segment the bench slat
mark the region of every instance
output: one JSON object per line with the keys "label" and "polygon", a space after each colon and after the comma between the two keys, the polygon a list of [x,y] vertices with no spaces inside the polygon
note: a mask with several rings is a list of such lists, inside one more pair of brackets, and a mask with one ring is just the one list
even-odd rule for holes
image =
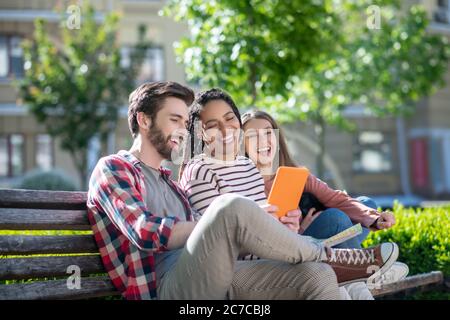
{"label": "bench slat", "polygon": [[20,189],[0,189],[0,207],[7,208],[21,208],[62,209],[86,209],[87,193],[83,192],[55,191],[22,190]]}
{"label": "bench slat", "polygon": [[0,300],[13,300],[17,299],[24,300],[53,299],[83,299],[116,295],[120,293],[116,290],[111,281],[106,275],[101,277],[97,277],[81,278],[81,289],[67,289],[67,280],[36,281],[38,282],[20,284],[0,285]]}
{"label": "bench slat", "polygon": [[43,209],[6,208],[0,208],[0,230],[90,230],[90,225],[87,216],[86,210],[65,210]]}
{"label": "bench slat", "polygon": [[94,239],[93,235],[78,235],[56,236],[31,236],[15,235],[13,236],[0,236],[0,255],[15,255],[38,254],[69,253],[97,253],[99,252]]}
{"label": "bench slat", "polygon": [[395,283],[385,285],[380,288],[371,290],[374,297],[379,297],[392,294],[403,291],[405,290],[432,284],[439,284],[443,283],[444,279],[442,271],[433,271],[433,272],[421,274],[410,276],[406,278]]}
{"label": "bench slat", "polygon": [[100,255],[91,255],[89,256],[68,256],[25,258],[10,258],[2,259],[0,265],[0,280],[11,280],[28,279],[50,277],[69,276],[73,273],[67,273],[68,267],[72,265],[77,265],[80,269],[81,275],[85,276],[91,274],[106,273],[101,260]]}

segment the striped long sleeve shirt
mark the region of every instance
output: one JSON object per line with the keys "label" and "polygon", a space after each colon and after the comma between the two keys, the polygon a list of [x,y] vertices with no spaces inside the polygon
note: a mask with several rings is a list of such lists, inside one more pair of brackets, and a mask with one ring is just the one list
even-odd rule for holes
{"label": "striped long sleeve shirt", "polygon": [[229,162],[224,162],[213,160],[205,155],[201,155],[189,161],[183,172],[180,182],[180,186],[185,192],[192,206],[199,211],[202,215],[214,199],[223,194],[230,193],[236,193],[253,200],[259,204],[265,204],[267,201],[264,189],[264,181],[260,173],[251,160],[242,156],[238,156],[235,161]]}

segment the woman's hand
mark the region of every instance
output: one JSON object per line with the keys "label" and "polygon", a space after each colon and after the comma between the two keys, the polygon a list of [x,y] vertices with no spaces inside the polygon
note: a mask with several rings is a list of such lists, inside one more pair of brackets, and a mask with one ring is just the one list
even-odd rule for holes
{"label": "woman's hand", "polygon": [[275,214],[278,212],[279,208],[277,206],[268,204],[263,204],[265,205],[260,205],[261,208],[268,213],[277,220],[278,220],[278,216]]}
{"label": "woman's hand", "polygon": [[380,213],[380,216],[376,221],[375,225],[378,230],[387,229],[391,228],[396,222],[395,218],[392,212],[388,211],[385,211]]}
{"label": "woman's hand", "polygon": [[299,209],[297,209],[290,211],[284,216],[280,218],[277,215],[278,210],[279,212],[279,208],[274,205],[266,204],[260,206],[263,210],[270,214],[274,219],[278,220],[290,229],[296,233],[298,233],[298,232],[300,225],[301,213]]}
{"label": "woman's hand", "polygon": [[317,211],[317,213],[315,208],[311,208],[308,212],[308,213],[303,219],[299,219],[301,220],[299,229],[299,233],[302,234],[305,232],[305,231],[312,223],[323,211]]}
{"label": "woman's hand", "polygon": [[300,232],[299,231],[300,225],[301,213],[299,209],[294,209],[296,210],[288,211],[286,215],[281,217],[280,221],[291,230],[296,233]]}

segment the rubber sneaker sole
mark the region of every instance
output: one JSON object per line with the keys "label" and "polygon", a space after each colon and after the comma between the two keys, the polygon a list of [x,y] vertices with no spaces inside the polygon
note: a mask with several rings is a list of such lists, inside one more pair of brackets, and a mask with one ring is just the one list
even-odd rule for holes
{"label": "rubber sneaker sole", "polygon": [[[367,270],[368,274],[374,271],[374,273],[367,277],[354,279],[347,281],[339,283],[339,287],[340,286],[357,282],[366,282],[369,289],[372,289],[380,286],[380,283],[376,282],[376,280],[381,278],[381,275],[391,268],[391,267],[396,261],[398,257],[399,253],[399,249],[397,244],[389,242],[387,243],[383,243],[381,249],[383,260],[385,260],[384,264],[380,267],[375,265],[373,266],[373,270]],[[389,245],[389,248],[385,247]]]}
{"label": "rubber sneaker sole", "polygon": [[397,261],[392,265],[390,269],[380,276],[380,278],[375,280],[374,284],[383,285],[388,285],[397,282],[406,278],[409,273],[409,268],[406,264]]}

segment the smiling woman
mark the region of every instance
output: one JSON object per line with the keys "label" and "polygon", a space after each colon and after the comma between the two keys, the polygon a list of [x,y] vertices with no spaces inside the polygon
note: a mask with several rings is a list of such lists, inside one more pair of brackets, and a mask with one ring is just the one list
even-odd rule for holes
{"label": "smiling woman", "polygon": [[[199,93],[190,109],[189,131],[191,138],[191,147],[187,146],[185,152],[190,158],[183,165],[180,171],[180,185],[188,197],[193,207],[203,214],[209,206],[218,196],[228,193],[236,193],[254,201],[267,212],[276,217],[277,207],[268,205],[264,189],[264,180],[252,160],[239,154],[242,125],[239,112],[232,98],[225,92],[220,89],[215,88]],[[297,209],[280,219],[287,227],[296,232],[298,231],[299,213]],[[201,137],[201,147],[198,151],[194,149],[194,137]]]}
{"label": "smiling woman", "polygon": [[190,110],[189,132],[192,146],[195,137],[201,137],[201,150],[194,151],[194,147],[186,151],[192,157],[182,168],[180,172],[180,185],[186,192],[192,205],[201,213],[205,211],[214,199],[224,193],[237,193],[253,200],[263,206],[266,202],[264,191],[264,183],[260,174],[251,160],[239,155],[239,141],[241,129],[240,114],[232,98],[224,91],[215,88],[199,93]]}
{"label": "smiling woman", "polygon": [[[385,219],[395,223],[392,215],[388,212],[378,213],[374,201],[366,197],[352,198],[344,192],[332,189],[324,182],[310,174],[307,181],[304,195],[311,198],[310,202],[315,203],[315,208],[306,208],[305,216],[301,222],[300,228],[302,234],[321,239],[327,238],[349,228],[355,223],[360,223],[365,227],[363,233],[360,237],[349,240],[338,246],[342,247],[360,248],[362,242],[369,232],[369,227],[373,230],[389,228],[391,224],[384,225]],[[291,157],[283,134],[275,120],[267,113],[260,110],[251,110],[243,115],[242,120],[246,137],[248,136],[245,147],[246,153],[254,162],[264,177],[266,195],[268,194],[272,186],[278,166],[297,167]],[[267,148],[271,150],[276,148],[279,144],[279,157],[273,152],[267,155]],[[273,133],[269,135],[268,131],[277,131],[279,139],[274,139]],[[256,142],[254,137],[258,133]],[[299,203],[302,204],[304,197]]]}
{"label": "smiling woman", "polygon": [[[221,150],[230,151],[236,150],[234,148],[223,148],[223,144],[230,146],[232,141],[237,148],[238,147],[236,139],[239,137],[239,132],[242,126],[239,111],[232,98],[225,92],[218,88],[214,88],[198,94],[189,111],[189,122],[188,129],[190,136],[190,143],[186,148],[186,154],[185,152],[186,161],[203,152],[206,144],[210,155],[215,155],[218,151],[217,158],[224,154]],[[197,146],[195,142],[196,138],[201,140],[200,147],[196,149]]]}
{"label": "smiling woman", "polygon": [[202,135],[207,147],[207,153],[216,159],[223,160],[233,160],[237,154],[239,146],[239,135],[241,126],[238,118],[231,109],[227,102],[220,100],[213,100],[205,104],[204,108],[200,114],[200,118],[202,125]]}

